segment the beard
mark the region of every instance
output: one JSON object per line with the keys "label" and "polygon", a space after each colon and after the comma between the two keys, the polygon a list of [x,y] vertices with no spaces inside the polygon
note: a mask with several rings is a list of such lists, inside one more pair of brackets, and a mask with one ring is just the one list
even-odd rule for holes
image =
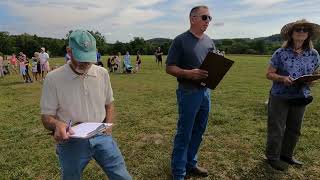
{"label": "beard", "polygon": [[75,71],[79,73],[80,74],[87,74],[88,70],[90,69],[91,65],[87,66],[79,66],[75,68]]}
{"label": "beard", "polygon": [[80,74],[84,74],[87,73],[88,70],[86,69],[77,68],[74,70]]}

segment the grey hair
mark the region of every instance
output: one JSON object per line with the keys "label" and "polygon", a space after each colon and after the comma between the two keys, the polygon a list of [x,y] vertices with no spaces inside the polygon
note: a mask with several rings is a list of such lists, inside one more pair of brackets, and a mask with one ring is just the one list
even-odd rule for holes
{"label": "grey hair", "polygon": [[210,9],[208,7],[204,5],[199,5],[201,6],[196,6],[191,9],[189,16],[190,17],[194,16],[198,11],[200,8]]}

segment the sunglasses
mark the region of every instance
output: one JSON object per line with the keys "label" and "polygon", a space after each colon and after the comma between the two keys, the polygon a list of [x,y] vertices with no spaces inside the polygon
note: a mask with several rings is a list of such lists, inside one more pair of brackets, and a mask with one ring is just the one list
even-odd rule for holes
{"label": "sunglasses", "polygon": [[209,15],[203,15],[199,16],[193,16],[196,17],[202,17],[200,18],[204,21],[207,21],[208,19],[209,23],[212,19],[213,18]]}
{"label": "sunglasses", "polygon": [[310,29],[302,27],[298,28],[294,28],[294,31],[297,32],[304,32],[305,33],[310,32]]}

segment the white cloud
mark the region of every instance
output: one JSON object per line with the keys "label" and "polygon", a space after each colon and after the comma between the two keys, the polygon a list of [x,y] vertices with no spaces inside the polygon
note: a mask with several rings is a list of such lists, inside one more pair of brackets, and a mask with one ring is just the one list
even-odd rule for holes
{"label": "white cloud", "polygon": [[[110,0],[106,1],[102,0],[93,0],[89,1],[77,0],[47,0],[39,1],[33,0],[29,1],[13,0],[5,4],[10,8],[11,15],[22,17],[23,21],[10,25],[16,27],[15,33],[20,33],[27,30],[34,31],[29,33],[34,33],[46,36],[50,36],[58,34],[62,37],[71,29],[80,28],[87,28],[91,30],[95,30],[106,29],[106,30],[112,26],[129,26],[151,20],[162,15],[160,11],[155,10],[150,7],[165,0],[151,0],[147,1],[141,0],[125,0],[127,1]],[[7,27],[7,29],[12,29],[11,27]]]}
{"label": "white cloud", "polygon": [[263,7],[263,8],[271,6],[277,4],[289,1],[287,0],[241,0],[241,3],[247,5],[251,6],[260,7],[260,8]]}
{"label": "white cloud", "polygon": [[[211,37],[216,38],[253,37],[265,36],[280,32],[281,27],[286,23],[298,19],[305,18],[314,22],[320,22],[320,17],[318,14],[320,7],[320,0],[297,1],[293,0],[243,0],[233,1],[211,0],[121,0],[92,0],[88,1],[80,0],[10,0],[6,1],[1,1],[0,4],[5,4],[12,16],[22,17],[22,21],[16,21],[5,25],[0,23],[0,29],[10,31],[11,33],[18,34],[26,32],[32,34],[36,34],[40,36],[59,37],[64,37],[69,30],[79,28],[99,31],[105,36],[108,42],[114,42],[118,40],[125,42],[129,41],[133,37],[142,37],[146,39],[158,37],[172,38],[188,29],[189,25],[188,15],[191,8],[197,5],[203,4],[208,5],[214,19],[207,32]],[[127,35],[132,33],[132,37]]]}

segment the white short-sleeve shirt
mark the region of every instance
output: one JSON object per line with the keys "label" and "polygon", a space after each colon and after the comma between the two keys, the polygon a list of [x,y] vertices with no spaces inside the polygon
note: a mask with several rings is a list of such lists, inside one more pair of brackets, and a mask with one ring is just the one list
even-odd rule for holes
{"label": "white short-sleeve shirt", "polygon": [[45,52],[43,53],[41,53],[39,54],[40,64],[45,64],[49,59],[49,55]]}
{"label": "white short-sleeve shirt", "polygon": [[105,106],[113,102],[114,98],[109,75],[107,70],[101,67],[94,65],[92,65],[86,76],[79,76],[73,72],[69,64],[65,64],[65,65],[55,70],[48,73],[45,79],[42,91],[41,104],[41,114],[57,116],[58,119],[66,122],[72,120],[73,124],[79,122],[102,122],[105,118],[106,115]]}

